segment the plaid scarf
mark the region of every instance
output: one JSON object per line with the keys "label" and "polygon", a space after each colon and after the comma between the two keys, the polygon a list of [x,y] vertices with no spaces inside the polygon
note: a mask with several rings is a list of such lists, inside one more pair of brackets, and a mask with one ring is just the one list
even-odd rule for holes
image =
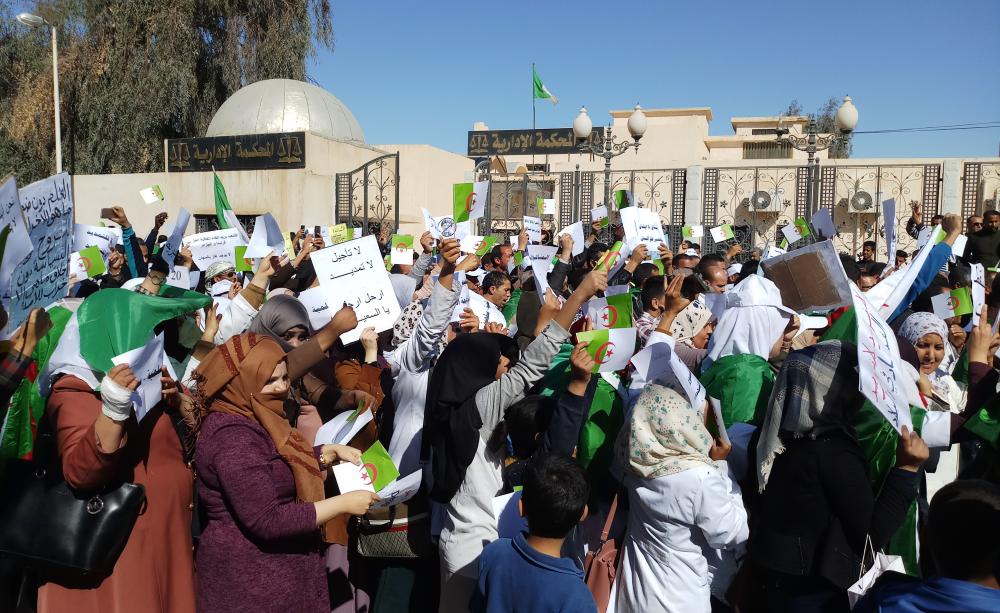
{"label": "plaid scarf", "polygon": [[796,438],[806,437],[814,439],[834,431],[842,431],[855,436],[851,421],[864,399],[858,390],[857,349],[855,345],[842,341],[827,341],[789,354],[777,376],[770,399],[768,411],[761,428],[761,433],[757,448],[759,489],[764,490],[776,456],[785,450],[780,435],[785,432]]}

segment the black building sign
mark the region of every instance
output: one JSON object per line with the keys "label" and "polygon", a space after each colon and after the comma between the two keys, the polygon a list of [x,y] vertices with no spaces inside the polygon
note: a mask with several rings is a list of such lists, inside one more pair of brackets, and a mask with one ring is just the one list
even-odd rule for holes
{"label": "black building sign", "polygon": [[[468,131],[468,157],[481,157],[497,155],[537,155],[571,153],[579,153],[575,136],[571,127],[555,129],[478,131]],[[594,127],[591,133],[590,139],[585,142],[600,143],[603,139],[603,127]]]}
{"label": "black building sign", "polygon": [[305,167],[305,143],[304,132],[281,133],[177,139],[167,140],[168,172],[216,171],[229,170],[299,169]]}

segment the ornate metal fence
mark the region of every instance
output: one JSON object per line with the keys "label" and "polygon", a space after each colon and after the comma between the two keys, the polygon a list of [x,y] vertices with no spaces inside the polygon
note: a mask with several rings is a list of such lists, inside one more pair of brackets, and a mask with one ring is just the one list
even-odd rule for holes
{"label": "ornate metal fence", "polygon": [[962,217],[966,218],[972,215],[982,214],[986,210],[1000,210],[1000,163],[992,162],[965,162],[962,177]]}
{"label": "ornate metal fence", "polygon": [[336,193],[335,216],[336,223],[345,223],[366,228],[366,234],[378,234],[385,222],[391,221],[393,230],[399,227],[399,153],[381,155],[349,173],[337,173],[336,178]]}

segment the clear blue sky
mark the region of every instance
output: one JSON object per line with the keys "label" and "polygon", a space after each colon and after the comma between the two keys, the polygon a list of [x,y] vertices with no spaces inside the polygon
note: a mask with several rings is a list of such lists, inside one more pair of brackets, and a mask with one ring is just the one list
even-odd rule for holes
{"label": "clear blue sky", "polygon": [[[425,143],[465,154],[466,133],[478,119],[495,129],[531,128],[530,66],[533,61],[549,89],[561,99],[557,106],[538,100],[538,127],[569,126],[581,105],[586,105],[596,123],[608,121],[607,110],[628,108],[638,102],[647,108],[710,106],[715,116],[709,127],[712,134],[730,134],[729,117],[778,114],[794,98],[810,113],[832,95],[850,94],[860,112],[858,131],[1000,120],[1000,0],[923,0],[699,2],[532,2],[385,1],[333,2],[334,51],[322,50],[310,61],[309,77],[344,101],[356,115],[369,143]],[[997,156],[1000,145],[1000,128],[951,132],[857,135],[854,140],[854,157]]]}

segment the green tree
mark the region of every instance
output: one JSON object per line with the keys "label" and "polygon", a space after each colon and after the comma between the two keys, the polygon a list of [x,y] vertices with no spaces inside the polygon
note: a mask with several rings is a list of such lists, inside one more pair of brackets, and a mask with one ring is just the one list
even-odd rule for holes
{"label": "green tree", "polygon": [[[162,139],[203,135],[218,107],[240,87],[265,78],[306,79],[306,61],[318,46],[333,48],[332,16],[329,0],[39,0],[33,10],[58,27],[64,168],[73,173],[116,173],[154,171],[164,168]],[[0,8],[0,175],[15,172],[21,184],[50,175],[54,166],[54,144],[52,83],[48,29],[29,29],[14,22],[12,8]]]}
{"label": "green tree", "polygon": [[[836,113],[842,101],[835,97],[830,97],[815,113],[808,115],[815,118],[821,133],[835,133],[835,119]],[[829,158],[850,158],[852,147],[852,134],[847,137],[839,140],[829,149]],[[781,115],[788,116],[800,116],[805,114],[801,105],[797,99],[793,99]]]}

